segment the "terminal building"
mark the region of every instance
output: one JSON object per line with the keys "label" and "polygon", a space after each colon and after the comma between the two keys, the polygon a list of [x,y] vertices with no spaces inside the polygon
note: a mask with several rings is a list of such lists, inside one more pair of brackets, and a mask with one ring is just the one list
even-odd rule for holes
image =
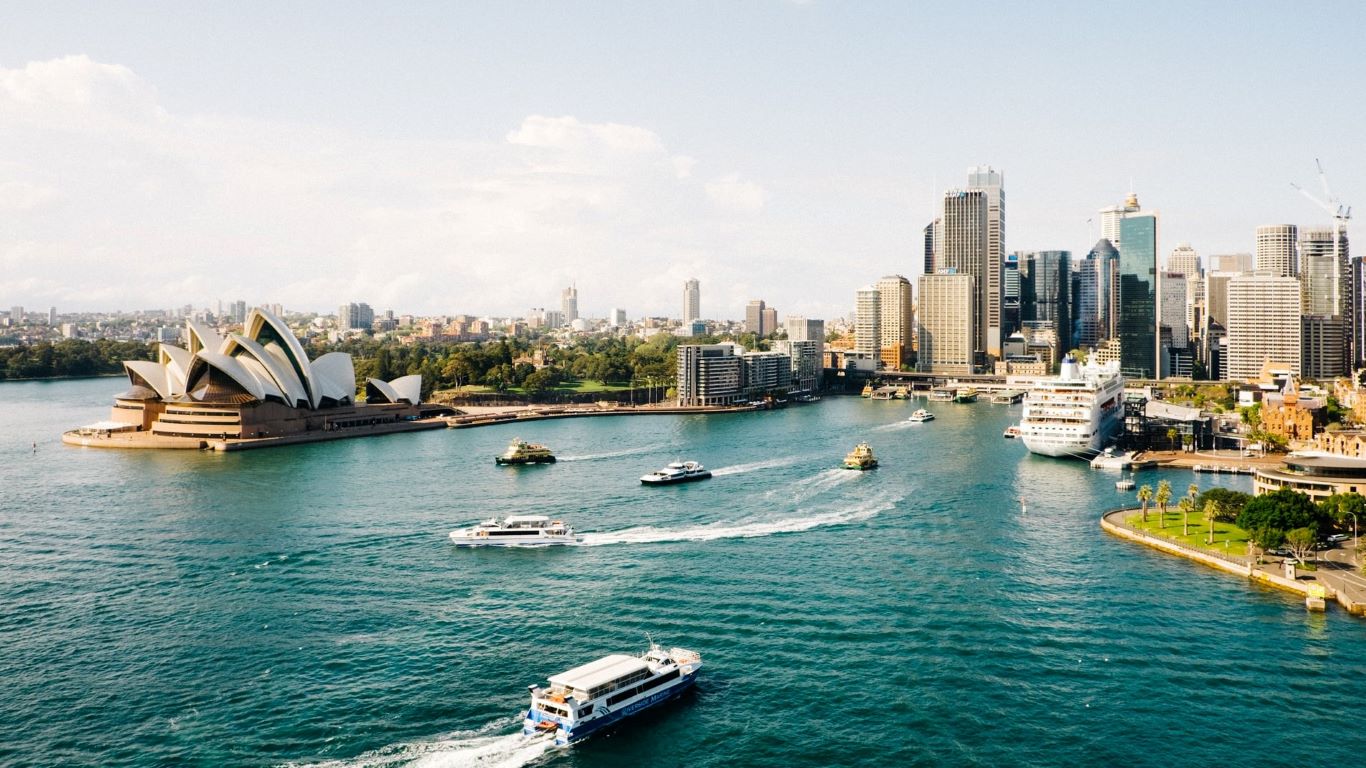
{"label": "terminal building", "polygon": [[1278,468],[1258,468],[1254,475],[1254,492],[1258,495],[1288,489],[1306,493],[1315,503],[1335,494],[1350,493],[1366,494],[1366,459],[1315,452],[1289,455]]}
{"label": "terminal building", "polygon": [[117,436],[125,439],[109,444],[118,447],[175,447],[182,442],[197,448],[201,441],[295,436],[310,433],[369,428],[411,420],[420,416],[421,376],[406,376],[390,382],[368,379],[364,403],[356,403],[357,387],[352,359],[346,353],[328,353],[310,362],[300,341],[278,317],[258,307],[247,315],[241,332],[220,336],[212,329],[190,319],[186,324],[187,347],[160,343],[157,361],[124,361],[124,368],[131,387],[116,397],[109,420],[66,433],[82,445],[95,445],[84,438]]}

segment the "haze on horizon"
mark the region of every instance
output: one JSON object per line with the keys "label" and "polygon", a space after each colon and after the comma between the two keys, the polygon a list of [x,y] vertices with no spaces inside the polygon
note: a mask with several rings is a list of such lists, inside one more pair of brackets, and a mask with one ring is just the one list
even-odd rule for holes
{"label": "haze on horizon", "polygon": [[1366,207],[1361,141],[1366,105],[1358,96],[1366,65],[1358,50],[1366,8],[1357,4],[1182,3],[934,6],[771,1],[745,4],[481,4],[390,9],[372,4],[270,4],[12,3],[0,12],[0,304],[75,311],[165,307],[239,299],[325,313],[350,300],[403,312],[520,315],[532,306],[557,307],[561,288],[576,282],[582,314],[680,315],[683,280],[699,277],[705,318],[742,318],[746,300],[762,297],[782,314],[845,315],[857,288],[886,273],[919,274],[924,228],[943,190],[963,184],[968,166],[990,164],[1006,176],[1006,250],[1065,249],[1082,256],[1097,238],[1096,211],[1136,190],[1143,207],[1162,211],[1161,251],[1189,241],[1202,255],[1252,250],[1254,227],[1270,222],[1327,227],[1329,218],[1288,186],[1294,181],[1321,195],[1313,159],[1321,157],[1338,198]]}

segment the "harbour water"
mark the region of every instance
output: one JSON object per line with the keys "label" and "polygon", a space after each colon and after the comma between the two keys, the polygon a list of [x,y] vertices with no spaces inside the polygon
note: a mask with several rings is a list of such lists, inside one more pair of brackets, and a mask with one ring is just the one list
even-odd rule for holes
{"label": "harbour water", "polygon": [[[1001,434],[1020,406],[932,403],[935,422],[906,425],[913,404],[841,398],[773,413],[583,419],[411,434],[240,453],[120,452],[64,447],[61,430],[102,418],[119,379],[0,384],[0,765],[660,766],[993,765],[1194,765],[1264,760],[1291,765],[1354,763],[1361,744],[1349,718],[1365,692],[1366,624],[1337,612],[1307,614],[1296,598],[1108,537],[1098,528],[1099,513],[1130,499],[1114,490],[1115,473],[1093,472],[1084,463],[1035,457]],[[566,751],[515,736],[528,684],[606,653],[644,649],[647,631],[663,644],[697,649],[707,662],[697,689],[682,700]],[[445,537],[450,530],[485,517],[549,511],[587,534],[585,547],[511,551],[456,550]],[[712,481],[643,489],[637,477],[676,458],[696,458],[716,471]],[[551,466],[496,468],[491,459],[514,435],[552,446],[562,460]],[[1191,482],[1246,488],[1248,479],[1156,470],[1138,475],[1141,484],[1169,478],[1179,494]],[[845,452],[866,438],[883,464],[865,473],[835,469]]]}

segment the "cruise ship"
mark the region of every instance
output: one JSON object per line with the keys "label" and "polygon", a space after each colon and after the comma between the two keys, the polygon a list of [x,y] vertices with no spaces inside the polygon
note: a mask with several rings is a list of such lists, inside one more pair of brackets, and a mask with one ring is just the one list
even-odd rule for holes
{"label": "cruise ship", "polygon": [[1059,376],[1038,380],[1026,393],[1021,421],[1019,425],[1021,439],[1031,452],[1047,456],[1091,458],[1122,426],[1124,380],[1119,371],[1118,361],[1102,364],[1091,361],[1082,366],[1069,354],[1062,362]]}
{"label": "cruise ship", "polygon": [[570,744],[625,718],[677,697],[694,684],[702,663],[700,654],[676,647],[666,651],[652,641],[648,651],[640,656],[613,654],[550,677],[548,689],[537,685],[530,685],[531,703],[523,718],[523,734],[552,733],[556,745]]}

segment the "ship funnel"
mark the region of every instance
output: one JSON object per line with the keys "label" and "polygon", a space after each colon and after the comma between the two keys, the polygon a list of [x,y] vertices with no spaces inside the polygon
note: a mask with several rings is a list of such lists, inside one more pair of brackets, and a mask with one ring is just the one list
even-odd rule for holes
{"label": "ship funnel", "polygon": [[1060,378],[1065,381],[1077,381],[1081,380],[1081,375],[1080,366],[1075,358],[1069,353],[1061,363],[1060,370]]}

